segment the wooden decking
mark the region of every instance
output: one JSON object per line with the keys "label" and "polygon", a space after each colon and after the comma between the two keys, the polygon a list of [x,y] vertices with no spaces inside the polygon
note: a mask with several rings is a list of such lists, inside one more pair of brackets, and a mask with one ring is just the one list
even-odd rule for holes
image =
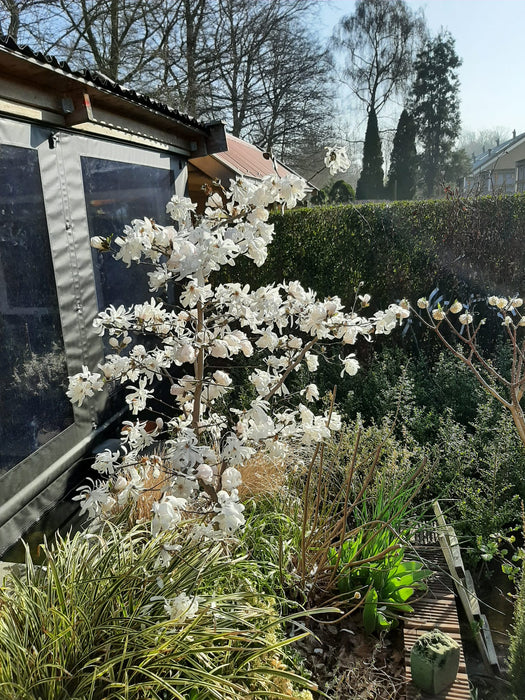
{"label": "wooden decking", "polygon": [[[406,700],[421,700],[432,697],[441,700],[470,700],[469,682],[464,657],[455,597],[452,580],[448,572],[447,565],[435,533],[428,533],[426,537],[420,539],[417,545],[417,551],[427,564],[435,573],[429,582],[429,588],[425,596],[413,603],[414,612],[406,618],[404,626],[405,659],[407,684],[406,689]],[[460,661],[459,670],[455,681],[449,688],[439,695],[431,696],[422,693],[412,682],[410,670],[410,653],[414,644],[421,634],[437,627],[452,637],[460,646]]]}

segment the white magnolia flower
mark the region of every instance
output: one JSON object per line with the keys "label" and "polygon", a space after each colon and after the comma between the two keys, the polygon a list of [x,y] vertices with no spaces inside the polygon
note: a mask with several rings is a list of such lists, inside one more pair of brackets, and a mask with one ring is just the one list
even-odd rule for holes
{"label": "white magnolia flower", "polygon": [[109,513],[116,504],[116,501],[111,494],[109,490],[110,486],[109,482],[102,482],[95,483],[89,479],[92,485],[86,484],[78,488],[78,495],[74,496],[72,500],[79,501],[82,514],[87,511],[89,518],[94,519]]}
{"label": "white magnolia flower", "polygon": [[305,356],[305,360],[307,365],[308,370],[311,372],[315,372],[318,368],[319,364],[319,360],[318,356],[313,354],[309,352],[307,352]]}
{"label": "white magnolia flower", "polygon": [[153,389],[146,389],[147,378],[141,378],[139,381],[139,386],[135,387],[132,385],[126,387],[132,391],[125,397],[126,402],[134,415],[145,409],[149,397],[154,393]]}
{"label": "white magnolia flower", "polygon": [[199,302],[203,302],[212,296],[212,290],[210,285],[199,286],[199,285],[195,279],[190,279],[184,291],[180,296],[180,302],[185,307],[194,307]]}
{"label": "white magnolia flower", "polygon": [[151,523],[151,531],[153,536],[156,536],[159,532],[173,529],[182,519],[182,512],[187,506],[187,500],[183,498],[179,498],[169,495],[165,495],[160,502],[153,503],[152,508],[153,517]]}
{"label": "white magnolia flower", "polygon": [[116,452],[112,453],[110,449],[106,449],[102,452],[99,452],[96,456],[92,468],[102,474],[114,475],[115,471],[115,468],[120,460],[120,452]]}
{"label": "white magnolia flower", "polygon": [[92,397],[95,391],[101,391],[104,385],[104,381],[99,373],[94,373],[90,372],[87,366],[82,366],[82,372],[76,374],[69,378],[69,387],[65,394],[70,398],[71,402],[81,406],[86,397]]}
{"label": "white magnolia flower", "polygon": [[429,303],[427,299],[424,297],[422,297],[417,300],[417,306],[422,309],[424,309],[428,308]]}
{"label": "white magnolia flower", "polygon": [[292,174],[291,174],[284,177],[279,180],[279,197],[289,209],[296,206],[297,202],[303,200],[306,194],[306,182],[304,179]]}
{"label": "white magnolia flower", "polygon": [[352,376],[356,375],[359,369],[359,362],[355,358],[355,354],[350,354],[342,361],[343,365],[343,369],[340,376],[343,377],[345,373]]}
{"label": "white magnolia flower", "polygon": [[304,391],[306,400],[310,402],[314,401],[319,399],[319,392],[318,388],[315,383],[310,383]]}
{"label": "white magnolia flower", "polygon": [[221,530],[228,534],[232,534],[246,522],[243,515],[244,507],[239,501],[238,492],[234,487],[229,495],[224,489],[217,493],[218,502],[214,508],[217,513],[212,520],[218,527]]}
{"label": "white magnolia flower", "polygon": [[91,247],[98,250],[103,251],[108,251],[110,248],[110,242],[108,238],[104,238],[99,236],[93,236],[90,241]]}
{"label": "white magnolia flower", "polygon": [[229,434],[226,438],[225,443],[222,449],[222,456],[233,466],[241,466],[247,462],[250,457],[254,454],[255,450],[247,445],[234,434]]}
{"label": "white magnolia flower", "polygon": [[432,316],[435,320],[440,321],[444,320],[446,315],[443,310],[439,309],[434,309],[432,312]]}
{"label": "white magnolia flower", "polygon": [[326,153],[324,161],[325,165],[329,170],[331,175],[335,175],[339,172],[346,172],[350,166],[350,161],[345,147],[339,147],[334,146],[330,147],[326,147]]}
{"label": "white magnolia flower", "polygon": [[174,598],[165,600],[164,607],[166,614],[170,620],[174,620],[181,623],[195,618],[198,613],[200,598],[195,596],[191,597],[184,593],[182,593]]}
{"label": "white magnolia flower", "polygon": [[172,494],[179,498],[189,500],[191,497],[194,490],[198,489],[198,485],[196,481],[192,479],[182,476],[178,476],[172,481],[171,488]]}
{"label": "white magnolia flower", "polygon": [[242,477],[240,472],[234,467],[230,466],[224,470],[221,476],[221,482],[223,490],[230,491],[236,488],[242,484]]}
{"label": "white magnolia flower", "polygon": [[172,219],[180,223],[184,223],[188,220],[189,214],[195,211],[197,204],[193,202],[188,197],[181,197],[174,194],[166,206],[166,212],[170,215]]}
{"label": "white magnolia flower", "polygon": [[197,467],[196,472],[196,477],[206,484],[212,484],[215,474],[214,469],[208,464],[203,463]]}
{"label": "white magnolia flower", "polygon": [[456,300],[450,307],[450,311],[455,314],[460,313],[463,308],[463,304],[460,302]]}
{"label": "white magnolia flower", "polygon": [[473,316],[469,313],[465,313],[459,316],[459,322],[463,325],[467,325],[473,322]]}

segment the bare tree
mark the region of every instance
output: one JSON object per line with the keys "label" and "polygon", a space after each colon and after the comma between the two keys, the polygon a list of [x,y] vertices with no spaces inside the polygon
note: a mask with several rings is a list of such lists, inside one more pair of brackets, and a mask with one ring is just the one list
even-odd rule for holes
{"label": "bare tree", "polygon": [[[280,157],[292,160],[299,158],[305,147],[305,138],[311,151],[317,149],[319,140],[328,135],[328,120],[329,106],[332,96],[331,64],[329,53],[310,34],[304,25],[294,21],[280,24],[279,32],[274,32],[268,39],[268,49],[263,55],[257,66],[260,79],[258,83],[262,105],[256,120],[254,135],[256,143],[266,150],[271,150]],[[314,134],[318,137],[311,143]]]}
{"label": "bare tree", "polygon": [[341,18],[334,37],[337,46],[346,56],[345,69],[344,73],[355,96],[366,106],[369,112],[373,107],[377,115],[392,97],[406,90],[412,78],[415,55],[426,35],[426,24],[422,11],[413,12],[403,0],[357,0],[354,14]]}
{"label": "bare tree", "polygon": [[213,68],[214,54],[211,48],[211,38],[215,29],[216,3],[208,0],[164,0],[156,18],[157,24],[157,45],[156,60],[148,63],[143,70],[141,78],[141,86],[145,91],[166,102],[176,104],[178,108],[194,116],[201,116],[208,106],[210,90],[210,76]]}
{"label": "bare tree", "polygon": [[501,126],[496,126],[492,128],[477,131],[467,130],[462,130],[458,140],[458,146],[466,151],[469,156],[476,155],[478,156],[489,149],[494,148],[498,146],[511,137],[509,130]]}
{"label": "bare tree", "polygon": [[27,42],[31,36],[27,30],[31,26],[33,26],[40,22],[43,16],[47,16],[49,9],[56,4],[53,0],[0,0],[0,36],[9,36],[17,42]]}
{"label": "bare tree", "polygon": [[212,107],[214,114],[225,118],[232,133],[237,136],[252,131],[259,118],[260,111],[266,101],[263,94],[262,73],[275,64],[274,59],[275,46],[274,37],[282,32],[278,51],[284,55],[286,51],[286,34],[284,30],[289,22],[301,23],[310,6],[299,0],[274,0],[270,3],[260,0],[218,0],[217,28],[215,33],[214,52],[216,58],[212,98]]}
{"label": "bare tree", "polygon": [[[75,68],[93,68],[115,81],[124,83],[200,118],[224,119],[233,135],[246,137],[279,156],[299,158],[307,142],[319,150],[317,141],[326,133],[326,117],[331,96],[330,63],[327,51],[312,34],[307,25],[317,5],[303,0],[195,0],[29,0],[20,0],[18,7],[27,6],[21,16],[7,12],[14,0],[0,0],[0,21],[13,23],[30,37],[34,46],[69,62]],[[28,23],[29,9],[34,12],[38,2],[46,6],[38,23]]]}

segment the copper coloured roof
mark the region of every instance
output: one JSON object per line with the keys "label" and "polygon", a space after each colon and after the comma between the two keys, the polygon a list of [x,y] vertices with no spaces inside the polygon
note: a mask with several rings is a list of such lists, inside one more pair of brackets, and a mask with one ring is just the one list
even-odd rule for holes
{"label": "copper coloured roof", "polygon": [[[265,158],[261,149],[237,137],[227,134],[226,137],[228,150],[213,154],[213,158],[218,160],[239,175],[259,179],[274,174],[275,170],[271,158]],[[294,172],[280,163],[276,162],[277,172],[282,177]]]}

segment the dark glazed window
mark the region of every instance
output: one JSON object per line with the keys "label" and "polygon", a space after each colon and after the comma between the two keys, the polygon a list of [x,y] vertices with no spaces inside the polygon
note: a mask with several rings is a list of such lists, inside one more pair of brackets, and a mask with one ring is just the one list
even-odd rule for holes
{"label": "dark glazed window", "polygon": [[67,386],[67,374],[54,275],[44,208],[37,152],[30,149],[0,144],[0,476],[73,422],[72,408],[65,394]]}
{"label": "dark glazed window", "polygon": [[[161,224],[169,223],[165,208],[174,191],[174,179],[172,170],[89,157],[81,157],[82,171],[90,236],[112,236],[114,240],[133,219],[151,218]],[[99,310],[103,310],[109,305],[129,305],[143,302],[152,296],[148,290],[147,273],[151,268],[133,263],[129,269],[120,261],[116,261],[109,255],[93,250],[93,258],[95,270]]]}

